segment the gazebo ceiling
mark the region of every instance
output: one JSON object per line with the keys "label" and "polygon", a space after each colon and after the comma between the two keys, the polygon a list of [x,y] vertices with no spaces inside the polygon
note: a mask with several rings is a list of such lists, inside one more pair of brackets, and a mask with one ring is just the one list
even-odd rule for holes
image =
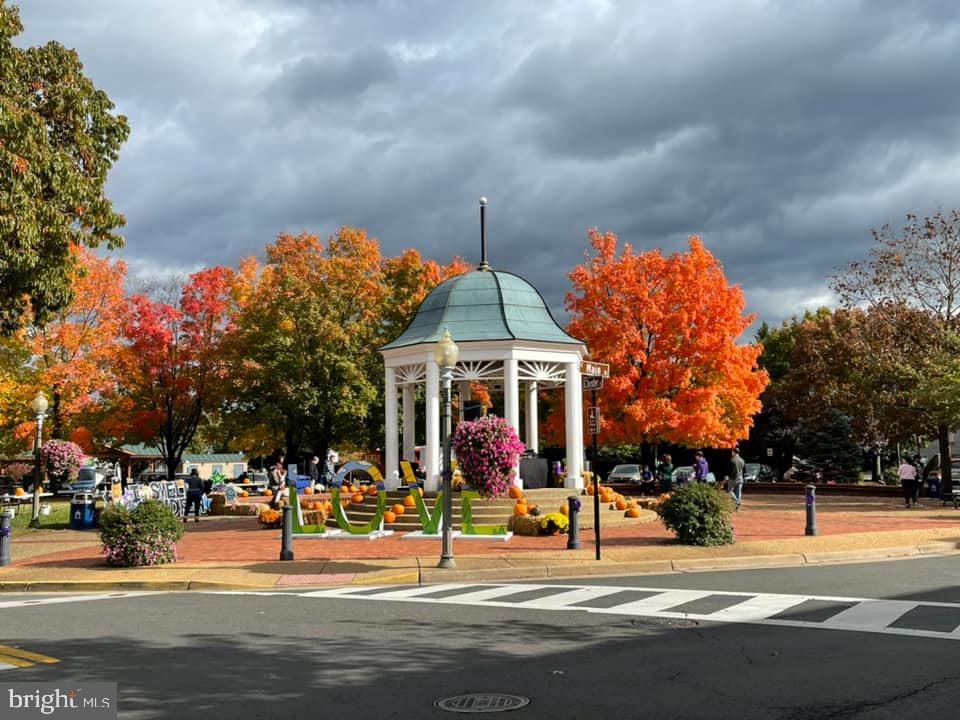
{"label": "gazebo ceiling", "polygon": [[400,336],[379,349],[386,350],[440,341],[445,328],[449,331],[456,342],[524,340],[577,345],[584,345],[581,341],[569,335],[557,324],[538,291],[524,279],[509,272],[490,270],[476,270],[447,280],[432,290],[422,302],[413,320]]}

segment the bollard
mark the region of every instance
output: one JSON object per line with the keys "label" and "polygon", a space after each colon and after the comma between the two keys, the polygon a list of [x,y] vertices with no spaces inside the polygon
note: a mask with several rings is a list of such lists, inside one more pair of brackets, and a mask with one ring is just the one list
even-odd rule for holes
{"label": "bollard", "polygon": [[805,535],[810,536],[817,536],[816,515],[816,499],[815,495],[816,489],[815,485],[806,485],[806,522]]}
{"label": "bollard", "polygon": [[11,563],[11,526],[13,517],[13,513],[6,510],[0,513],[0,567],[7,566]]}
{"label": "bollard", "polygon": [[282,545],[279,559],[282,561],[290,561],[294,560],[292,529],[292,508],[290,504],[285,504],[282,509]]}
{"label": "bollard", "polygon": [[579,531],[579,514],[581,507],[581,500],[576,496],[568,496],[568,515],[569,521],[567,549],[579,549],[581,546]]}

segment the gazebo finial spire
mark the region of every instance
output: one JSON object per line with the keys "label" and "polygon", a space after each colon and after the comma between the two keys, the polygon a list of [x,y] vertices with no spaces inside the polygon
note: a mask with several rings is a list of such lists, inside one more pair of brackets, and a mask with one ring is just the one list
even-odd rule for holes
{"label": "gazebo finial spire", "polygon": [[481,261],[479,266],[479,270],[490,270],[490,266],[486,258],[486,237],[485,216],[485,212],[487,201],[486,197],[481,197],[479,201],[480,207],[481,250]]}

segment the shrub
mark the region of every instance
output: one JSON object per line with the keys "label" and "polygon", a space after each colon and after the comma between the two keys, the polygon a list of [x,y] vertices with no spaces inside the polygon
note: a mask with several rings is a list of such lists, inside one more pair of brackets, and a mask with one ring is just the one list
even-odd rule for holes
{"label": "shrub", "polygon": [[561,513],[557,512],[547,514],[540,518],[539,522],[542,533],[548,535],[562,534],[566,532],[569,526],[569,521],[567,517]]}
{"label": "shrub", "polygon": [[183,524],[170,508],[155,500],[147,500],[130,511],[120,505],[113,505],[104,510],[100,518],[100,536],[107,563],[115,567],[136,567],[162,564],[175,561],[175,543],[183,536]]}
{"label": "shrub", "polygon": [[461,471],[483,497],[496,498],[508,491],[513,470],[525,448],[511,425],[503,418],[490,415],[477,420],[459,423],[452,437],[452,444]]}
{"label": "shrub", "polygon": [[656,511],[666,527],[676,534],[681,543],[705,546],[731,544],[734,540],[730,516],[732,505],[730,498],[726,493],[708,484],[693,482],[681,485],[670,497],[656,506]]}

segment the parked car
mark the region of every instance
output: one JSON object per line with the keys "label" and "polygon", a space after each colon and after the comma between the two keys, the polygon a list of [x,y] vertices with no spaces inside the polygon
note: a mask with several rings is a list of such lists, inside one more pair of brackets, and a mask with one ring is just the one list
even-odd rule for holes
{"label": "parked car", "polygon": [[152,482],[157,482],[167,480],[167,473],[164,471],[142,471],[137,477],[136,482],[139,484],[148,484]]}
{"label": "parked car", "polygon": [[79,469],[77,477],[73,482],[62,485],[57,491],[56,495],[99,494],[105,493],[109,489],[110,481],[104,472],[95,467],[83,467]]}
{"label": "parked car", "polygon": [[642,480],[641,466],[637,464],[621,464],[615,466],[612,471],[607,475],[607,483],[629,483],[640,484]]}
{"label": "parked car", "polygon": [[775,474],[769,466],[758,463],[746,463],[744,467],[744,482],[775,482]]}
{"label": "parked car", "polygon": [[655,493],[657,489],[658,484],[651,473],[648,479],[644,481],[643,474],[643,466],[636,464],[622,464],[614,467],[607,477],[607,483],[631,483],[639,486],[642,493]]}
{"label": "parked car", "polygon": [[[681,484],[693,480],[694,474],[694,468],[691,466],[679,466],[674,470],[673,477],[674,484]],[[706,482],[712,484],[716,483],[716,478],[713,472],[708,472]]]}

